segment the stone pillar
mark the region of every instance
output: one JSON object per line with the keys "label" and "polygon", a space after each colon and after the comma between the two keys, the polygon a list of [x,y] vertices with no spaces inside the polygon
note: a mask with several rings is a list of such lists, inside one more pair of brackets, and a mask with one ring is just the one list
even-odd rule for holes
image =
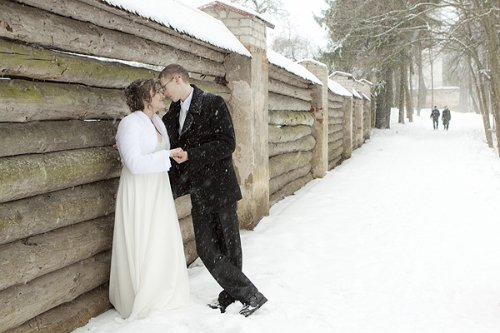
{"label": "stone pillar", "polygon": [[315,120],[313,128],[313,134],[316,140],[316,144],[313,151],[312,166],[312,173],[314,178],[322,178],[328,170],[328,70],[326,65],[313,60],[304,60],[298,62],[316,76],[324,85],[315,85],[313,88],[311,105]]}
{"label": "stone pillar", "polygon": [[261,19],[226,4],[215,2],[201,8],[207,13],[221,20],[228,28],[245,46],[251,54],[252,58],[233,53],[227,56],[225,62],[227,84],[231,91],[231,97],[228,104],[231,111],[236,134],[236,150],[233,155],[241,189],[244,197],[238,204],[238,212],[241,227],[247,229],[253,229],[263,217],[269,214],[269,175],[268,152],[268,65],[266,49],[266,22]]}
{"label": "stone pillar", "polygon": [[348,159],[352,156],[353,146],[353,97],[349,97],[345,96],[344,98],[343,107],[344,114],[343,123],[344,128],[343,143],[343,149],[342,158],[343,160]]}

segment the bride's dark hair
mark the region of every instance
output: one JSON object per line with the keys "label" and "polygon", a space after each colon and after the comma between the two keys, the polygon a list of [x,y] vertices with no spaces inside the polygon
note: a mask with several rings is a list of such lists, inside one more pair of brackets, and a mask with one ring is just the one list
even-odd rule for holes
{"label": "bride's dark hair", "polygon": [[158,90],[158,84],[156,80],[150,79],[137,79],[130,84],[124,91],[126,99],[126,103],[131,111],[145,110],[145,103],[150,103],[152,99],[151,92],[156,93]]}

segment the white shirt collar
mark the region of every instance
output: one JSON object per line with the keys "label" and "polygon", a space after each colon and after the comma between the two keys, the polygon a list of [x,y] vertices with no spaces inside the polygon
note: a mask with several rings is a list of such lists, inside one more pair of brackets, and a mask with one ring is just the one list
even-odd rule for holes
{"label": "white shirt collar", "polygon": [[194,88],[193,90],[192,88],[191,92],[187,98],[183,101],[181,101],[181,108],[186,109],[184,110],[189,110],[190,105],[192,100]]}

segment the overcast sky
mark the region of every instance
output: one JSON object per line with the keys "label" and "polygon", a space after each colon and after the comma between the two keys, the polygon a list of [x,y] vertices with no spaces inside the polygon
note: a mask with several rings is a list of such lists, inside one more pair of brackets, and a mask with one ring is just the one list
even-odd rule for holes
{"label": "overcast sky", "polygon": [[[326,46],[326,32],[314,21],[313,15],[319,15],[321,10],[326,8],[325,0],[281,0],[285,8],[290,14],[290,19],[292,23],[296,24],[296,32],[300,35],[311,39],[318,46],[322,47]],[[277,26],[280,22],[276,22]]]}

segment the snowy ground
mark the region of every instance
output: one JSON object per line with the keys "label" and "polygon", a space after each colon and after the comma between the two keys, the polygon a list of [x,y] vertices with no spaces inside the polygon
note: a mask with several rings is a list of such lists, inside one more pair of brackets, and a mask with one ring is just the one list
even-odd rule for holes
{"label": "snowy ground", "polygon": [[219,288],[199,261],[189,269],[193,305],[187,310],[165,314],[157,313],[146,319],[133,322],[119,321],[116,311],[109,311],[74,332],[164,333],[168,332],[233,333],[285,332],[394,333],[467,333],[500,332],[500,219],[498,210],[500,194],[500,159],[485,143],[479,115],[453,113],[449,131],[434,131],[427,111],[413,123],[402,125],[392,123],[392,130],[374,130],[371,139],[340,166],[274,206],[254,231],[243,231],[244,271],[269,299],[268,303],[251,317],[245,318],[238,314],[241,305],[232,305],[226,314],[220,314],[204,305],[218,294]]}

